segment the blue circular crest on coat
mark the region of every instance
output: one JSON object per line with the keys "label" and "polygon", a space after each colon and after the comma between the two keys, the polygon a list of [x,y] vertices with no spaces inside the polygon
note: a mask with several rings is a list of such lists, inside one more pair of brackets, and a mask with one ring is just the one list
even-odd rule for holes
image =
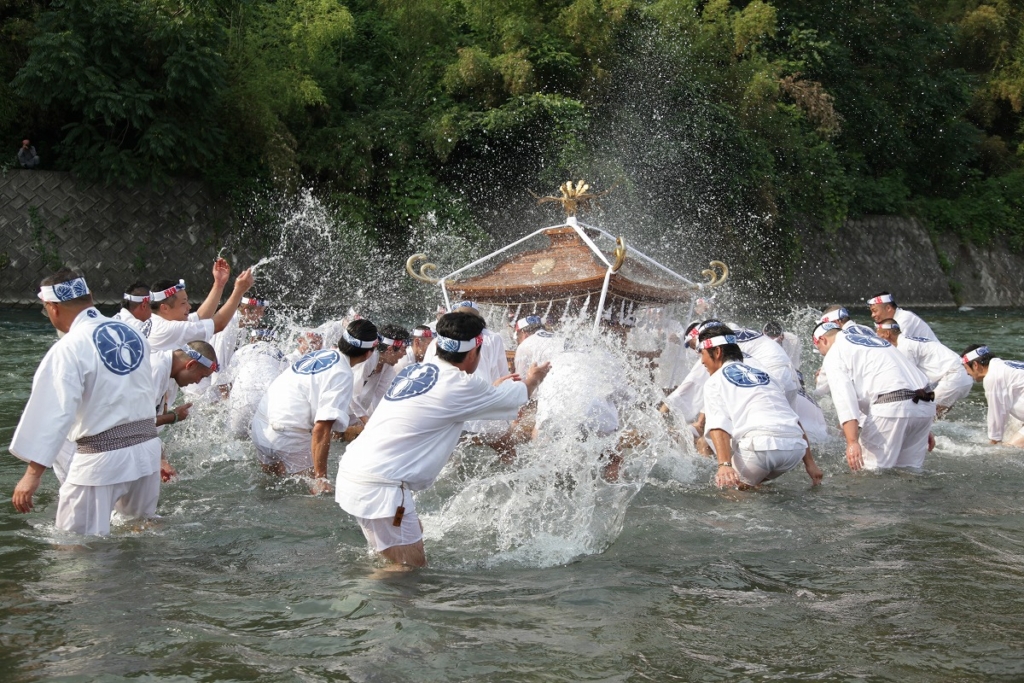
{"label": "blue circular crest on coat", "polygon": [[413,364],[403,369],[392,383],[384,397],[386,400],[395,401],[416,397],[428,392],[437,382],[439,374],[438,367],[432,364]]}
{"label": "blue circular crest on coat", "polygon": [[93,333],[93,340],[104,366],[113,373],[119,375],[127,375],[139,367],[145,356],[145,346],[140,335],[133,329],[122,322],[110,321],[97,326]]}
{"label": "blue circular crest on coat", "polygon": [[737,386],[747,388],[757,386],[763,386],[768,384],[770,380],[769,375],[763,371],[738,362],[725,365],[722,369],[723,374],[729,382]]}
{"label": "blue circular crest on coat", "polygon": [[314,375],[324,371],[336,365],[341,359],[341,352],[334,350],[317,350],[309,353],[297,360],[292,366],[292,371],[301,375]]}
{"label": "blue circular crest on coat", "polygon": [[845,336],[847,340],[854,344],[866,347],[879,348],[890,347],[889,343],[879,337],[872,335],[868,335],[851,332],[845,332]]}
{"label": "blue circular crest on coat", "polygon": [[1018,361],[1003,361],[1006,365],[1016,370],[1024,370],[1024,362]]}
{"label": "blue circular crest on coat", "polygon": [[918,342],[926,343],[935,341],[934,340],[927,338],[912,336],[907,335],[905,338]]}
{"label": "blue circular crest on coat", "polygon": [[87,316],[91,318],[97,318],[99,314],[96,310],[91,309],[87,311]]}
{"label": "blue circular crest on coat", "polygon": [[733,332],[737,343],[743,343],[755,340],[763,335],[762,333],[749,329],[740,329]]}

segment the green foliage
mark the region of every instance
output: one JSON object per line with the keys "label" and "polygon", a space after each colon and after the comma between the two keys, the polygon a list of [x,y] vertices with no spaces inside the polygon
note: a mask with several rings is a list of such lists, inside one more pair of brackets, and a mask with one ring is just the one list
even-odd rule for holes
{"label": "green foliage", "polygon": [[224,62],[217,49],[220,33],[216,22],[192,5],[172,2],[112,0],[58,0],[38,17],[38,35],[30,42],[32,52],[12,83],[18,94],[42,107],[63,112],[65,119],[62,147],[67,165],[84,177],[133,182],[158,181],[172,174],[200,170],[213,159],[224,138],[214,123],[217,94],[223,86]]}
{"label": "green foliage", "polygon": [[[721,240],[792,247],[789,225],[806,217],[831,230],[851,214],[910,213],[971,240],[1018,238],[1015,192],[1024,151],[1024,5],[1018,0],[874,0],[791,0],[406,0],[53,0],[0,0],[0,130],[13,139],[32,131],[48,164],[112,182],[153,182],[180,175],[200,176],[241,207],[267,187],[290,192],[311,183],[348,219],[381,241],[412,229],[428,215],[466,224],[466,206],[496,206],[527,187],[549,191],[570,176],[621,175],[626,164],[601,160],[612,118],[622,115],[635,123],[655,114],[649,92],[670,108],[657,124],[658,142],[630,141],[646,155],[651,177],[618,178],[634,189],[670,169],[682,186],[668,214],[682,218],[695,197],[729,224],[735,216],[758,216],[721,233]],[[639,92],[638,102],[613,102]]]}

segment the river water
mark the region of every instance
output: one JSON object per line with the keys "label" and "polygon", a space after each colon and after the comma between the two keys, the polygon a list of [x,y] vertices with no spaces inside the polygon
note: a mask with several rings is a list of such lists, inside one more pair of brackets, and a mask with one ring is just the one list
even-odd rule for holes
{"label": "river water", "polygon": [[[818,450],[825,483],[812,491],[803,472],[793,472],[759,492],[721,492],[711,487],[712,464],[664,445],[649,466],[615,487],[598,483],[592,498],[565,499],[588,509],[535,528],[528,543],[509,541],[507,526],[551,514],[528,497],[510,497],[503,517],[465,499],[459,482],[528,486],[515,468],[489,471],[491,457],[476,448],[461,448],[435,490],[421,499],[430,568],[413,573],[385,574],[368,554],[358,526],[329,499],[309,497],[298,482],[271,482],[253,463],[250,447],[202,430],[168,444],[182,477],[163,488],[159,523],[148,529],[117,528],[112,536],[75,545],[53,530],[57,482],[47,473],[32,514],[17,515],[8,501],[0,506],[0,680],[520,681],[819,680],[923,681],[1024,680],[1024,525],[1021,512],[1024,452],[986,445],[984,392],[979,386],[934,429],[939,443],[922,473],[850,474],[837,441]],[[35,365],[55,336],[38,312],[0,312],[0,443],[7,445],[29,391]],[[957,351],[972,341],[985,341],[1006,358],[1024,358],[1024,316],[1015,310],[925,311],[940,339]],[[25,466],[7,453],[0,457],[0,496],[6,502]],[[330,469],[333,476],[344,447],[333,446]],[[821,360],[805,352],[805,375]],[[601,530],[580,533],[589,518]]]}

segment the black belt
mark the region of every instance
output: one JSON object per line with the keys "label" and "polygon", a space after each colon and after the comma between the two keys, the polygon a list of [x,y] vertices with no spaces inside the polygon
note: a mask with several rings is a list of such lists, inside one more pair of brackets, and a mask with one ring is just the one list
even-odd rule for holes
{"label": "black belt", "polygon": [[877,395],[872,404],[882,404],[900,402],[909,400],[916,404],[921,401],[930,402],[934,401],[935,396],[933,392],[926,388],[915,390],[899,390]]}

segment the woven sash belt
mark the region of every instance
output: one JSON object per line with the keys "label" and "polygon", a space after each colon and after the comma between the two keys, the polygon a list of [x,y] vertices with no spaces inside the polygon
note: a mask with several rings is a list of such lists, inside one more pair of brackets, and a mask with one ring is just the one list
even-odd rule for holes
{"label": "woven sash belt", "polygon": [[90,454],[102,453],[122,449],[142,443],[158,436],[154,418],[148,418],[117,426],[95,435],[83,437],[77,441],[77,453]]}
{"label": "woven sash belt", "polygon": [[917,390],[899,390],[878,395],[873,402],[875,404],[880,404],[900,402],[909,400],[916,404],[920,401],[930,402],[934,400],[934,392],[927,389],[921,389]]}

